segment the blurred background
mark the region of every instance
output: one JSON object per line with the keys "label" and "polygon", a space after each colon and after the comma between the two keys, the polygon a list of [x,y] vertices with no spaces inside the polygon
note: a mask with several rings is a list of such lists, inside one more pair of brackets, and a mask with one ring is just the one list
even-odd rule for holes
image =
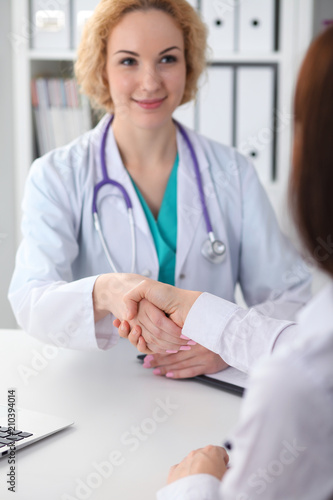
{"label": "blurred background", "polygon": [[[181,108],[174,114],[182,123],[209,137],[237,148],[252,160],[271,201],[283,230],[298,244],[293,224],[288,213],[286,197],[291,158],[292,130],[292,103],[295,83],[300,63],[312,39],[333,21],[333,0],[190,0],[191,5],[197,9],[209,28],[209,49],[207,69],[201,81],[199,94],[195,102]],[[0,91],[0,150],[2,155],[0,173],[0,328],[15,328],[16,324],[7,299],[7,292],[15,261],[15,253],[20,240],[21,203],[25,180],[33,160],[53,148],[65,144],[95,124],[97,119],[90,109],[88,101],[79,94],[73,74],[73,65],[83,26],[97,5],[99,0],[0,0],[0,60],[1,68]],[[314,293],[322,287],[326,279],[315,270]]]}

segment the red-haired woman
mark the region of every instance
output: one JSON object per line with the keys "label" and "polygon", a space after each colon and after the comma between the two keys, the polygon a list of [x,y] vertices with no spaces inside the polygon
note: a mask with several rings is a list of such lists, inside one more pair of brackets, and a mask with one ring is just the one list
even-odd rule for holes
{"label": "red-haired woman", "polygon": [[[158,500],[260,500],[329,500],[333,492],[333,250],[332,246],[333,224],[333,27],[328,29],[311,45],[299,74],[295,102],[295,134],[292,176],[290,186],[290,197],[300,232],[309,255],[332,280],[327,288],[318,294],[299,316],[299,335],[291,349],[278,349],[272,357],[258,364],[251,373],[249,388],[245,397],[239,424],[231,441],[234,449],[232,467],[227,470],[228,456],[224,448],[210,446],[193,452],[179,464],[172,468],[169,475],[169,485],[158,493]],[[171,315],[172,319],[182,327],[185,335],[191,333],[193,339],[207,346],[204,329],[213,324],[222,325],[224,320],[222,299],[177,289],[146,280],[127,296],[129,308],[142,297],[146,297]],[[221,329],[217,326],[210,334],[216,344],[216,352],[223,348],[220,337]],[[135,345],[138,340],[134,331],[129,336]]]}

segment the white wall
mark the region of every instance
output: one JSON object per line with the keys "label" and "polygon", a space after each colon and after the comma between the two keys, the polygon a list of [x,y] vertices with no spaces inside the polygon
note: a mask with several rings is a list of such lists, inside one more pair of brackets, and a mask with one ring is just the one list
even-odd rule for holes
{"label": "white wall", "polygon": [[11,46],[8,37],[9,30],[11,25],[10,10],[10,0],[1,0],[0,13],[0,65],[1,69],[0,88],[0,150],[1,154],[0,173],[0,328],[10,328],[16,325],[7,297],[7,292],[14,265],[15,251],[16,247],[15,234],[16,225],[15,218],[14,181],[13,140],[12,96],[12,65]]}

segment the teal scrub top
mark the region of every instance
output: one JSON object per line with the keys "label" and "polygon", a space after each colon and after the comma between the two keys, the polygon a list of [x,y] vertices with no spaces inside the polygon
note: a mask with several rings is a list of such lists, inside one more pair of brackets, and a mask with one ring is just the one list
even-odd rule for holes
{"label": "teal scrub top", "polygon": [[154,217],[144,198],[132,178],[131,179],[144,211],[154,242],[157,253],[159,264],[159,273],[158,280],[165,283],[175,285],[176,246],[177,248],[177,176],[179,161],[179,157],[177,153],[176,159],[169,178],[160,209],[157,220]]}

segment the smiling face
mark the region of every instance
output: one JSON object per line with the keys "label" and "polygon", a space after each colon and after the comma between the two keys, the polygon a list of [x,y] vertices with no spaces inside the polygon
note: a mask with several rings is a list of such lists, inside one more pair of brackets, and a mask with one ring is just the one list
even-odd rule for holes
{"label": "smiling face", "polygon": [[107,57],[106,72],[116,120],[118,117],[139,128],[157,128],[171,121],[172,114],[182,100],[186,82],[186,69],[183,34],[170,15],[155,9],[145,11],[137,11],[126,14],[112,31],[107,44]]}

